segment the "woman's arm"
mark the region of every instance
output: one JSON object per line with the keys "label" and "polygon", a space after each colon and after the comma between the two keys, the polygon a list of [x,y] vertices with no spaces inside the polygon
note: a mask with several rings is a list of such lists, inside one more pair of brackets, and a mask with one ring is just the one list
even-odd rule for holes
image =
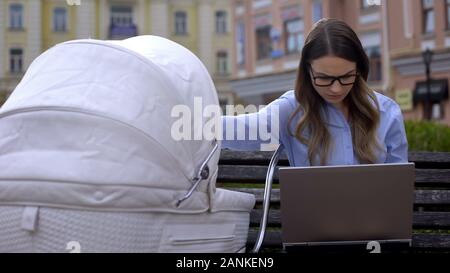
{"label": "woman's arm", "polygon": [[385,141],[387,149],[387,155],[385,163],[399,163],[408,162],[408,146],[406,134],[404,124],[403,117],[400,108],[397,104],[393,104],[391,112],[392,118],[387,132]]}
{"label": "woman's arm", "polygon": [[255,113],[246,114],[235,116],[222,116],[222,126],[223,133],[222,148],[226,148],[234,150],[249,151],[269,150],[273,145],[280,144],[283,131],[287,125],[287,120],[292,110],[291,99],[288,91],[279,98]]}

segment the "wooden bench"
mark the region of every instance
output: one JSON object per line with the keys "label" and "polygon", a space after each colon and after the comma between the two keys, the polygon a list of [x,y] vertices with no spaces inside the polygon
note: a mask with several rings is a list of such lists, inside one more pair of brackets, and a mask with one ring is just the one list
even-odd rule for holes
{"label": "wooden bench", "polygon": [[[413,224],[413,242],[411,250],[415,252],[450,252],[450,153],[410,152],[409,161],[414,162],[416,170],[414,213]],[[252,248],[255,243],[262,214],[262,206],[265,179],[272,152],[242,152],[222,150],[219,165],[219,170],[217,182],[217,186],[254,194],[256,198],[257,203],[251,214],[248,242],[248,249]],[[260,252],[282,252],[281,231],[280,200],[280,194],[278,186],[278,174],[275,170],[274,179],[274,186],[272,191],[267,232]],[[277,166],[289,166],[287,158],[283,153]]]}

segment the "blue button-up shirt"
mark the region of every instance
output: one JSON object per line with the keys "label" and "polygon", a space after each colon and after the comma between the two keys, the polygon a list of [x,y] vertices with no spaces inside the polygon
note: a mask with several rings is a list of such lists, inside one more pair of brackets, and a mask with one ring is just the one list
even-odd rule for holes
{"label": "blue button-up shirt", "polygon": [[[290,135],[288,131],[288,119],[298,106],[295,96],[294,91],[288,91],[279,98],[257,112],[243,115],[222,117],[223,135],[222,148],[245,151],[259,151],[263,145],[273,141],[267,140],[267,136],[263,137],[261,133],[253,134],[253,138],[248,133],[252,130],[260,133],[261,126],[268,126],[264,129],[273,134],[271,122],[272,114],[278,110],[278,131],[279,143],[284,146],[291,166],[310,166],[307,146],[299,141],[296,137]],[[377,133],[378,139],[382,149],[377,152],[377,163],[399,163],[408,161],[408,145],[401,111],[397,103],[380,93],[376,93],[380,109],[380,122]],[[349,165],[360,164],[353,150],[352,136],[350,126],[342,113],[334,105],[326,103],[324,114],[325,122],[333,141],[327,162],[327,165]],[[301,116],[301,112],[293,118],[290,126],[291,132],[295,133],[295,128]],[[245,138],[238,138],[239,127],[245,129]],[[226,131],[231,128],[235,129],[231,133]],[[318,155],[315,162],[320,162]],[[258,122],[265,119],[264,123]],[[308,134],[304,133],[307,138]]]}

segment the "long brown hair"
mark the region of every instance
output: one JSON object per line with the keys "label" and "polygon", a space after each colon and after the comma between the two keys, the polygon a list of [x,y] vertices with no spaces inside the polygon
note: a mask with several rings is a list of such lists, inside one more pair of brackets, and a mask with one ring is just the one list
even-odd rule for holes
{"label": "long brown hair", "polygon": [[[323,19],[317,22],[307,37],[302,52],[296,80],[295,93],[299,106],[289,119],[289,125],[297,113],[304,112],[295,129],[295,133],[291,132],[292,127],[288,126],[290,134],[298,139],[304,144],[308,146],[308,158],[311,165],[316,165],[315,155],[319,155],[321,165],[325,165],[333,144],[328,130],[324,122],[322,114],[325,110],[325,100],[314,90],[309,72],[309,66],[313,60],[326,56],[336,56],[356,63],[358,75],[355,83],[346,98],[344,99],[349,108],[349,116],[352,121],[351,129],[354,151],[360,163],[370,164],[376,162],[376,152],[380,147],[376,134],[380,119],[379,108],[375,93],[370,89],[366,83],[369,71],[369,61],[361,43],[356,34],[346,23],[335,19]],[[308,132],[309,137],[304,136],[304,131]]]}

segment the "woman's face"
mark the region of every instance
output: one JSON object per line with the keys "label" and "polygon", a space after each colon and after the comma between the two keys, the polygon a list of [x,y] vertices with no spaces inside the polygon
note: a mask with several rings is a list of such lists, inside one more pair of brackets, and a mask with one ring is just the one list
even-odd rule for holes
{"label": "woman's face", "polygon": [[[356,63],[345,59],[333,56],[326,56],[316,59],[310,63],[310,71],[309,71],[313,85],[318,94],[326,101],[339,107],[343,106],[343,102],[345,98],[351,90],[357,77]],[[335,79],[339,76],[339,80]]]}

